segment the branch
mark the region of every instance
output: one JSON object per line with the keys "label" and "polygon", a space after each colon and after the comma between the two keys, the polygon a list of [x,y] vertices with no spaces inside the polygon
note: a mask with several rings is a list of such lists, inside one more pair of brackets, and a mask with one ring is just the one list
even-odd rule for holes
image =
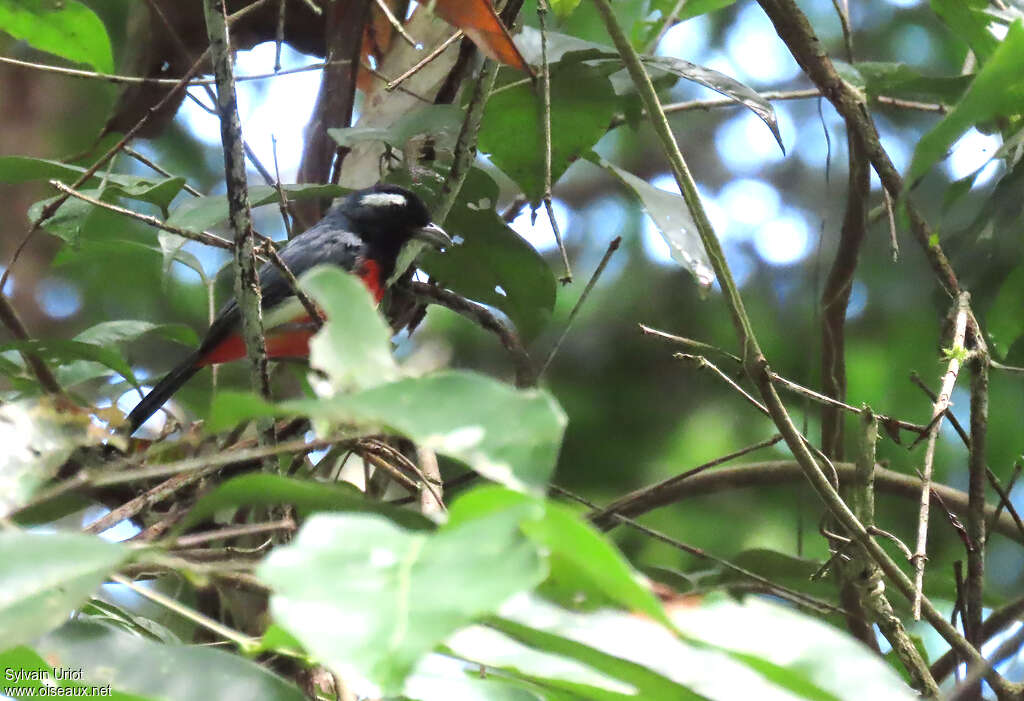
{"label": "branch", "polygon": [[[25,350],[19,350],[20,353],[26,364],[36,377],[41,387],[49,394],[55,396],[63,396],[64,392],[54,375],[41,357],[35,353]],[[0,291],[0,321],[17,341],[27,341],[31,338],[15,309],[6,295]],[[0,282],[0,289],[2,289],[2,282]]]}
{"label": "branch", "polygon": [[261,296],[256,263],[254,236],[247,188],[245,160],[236,96],[224,0],[204,0],[205,16],[211,56],[217,81],[217,104],[221,127],[230,222],[234,237],[236,278],[235,285],[236,298],[242,317],[242,331],[248,357],[253,369],[253,389],[266,399],[270,396],[268,367],[262,317]]}
{"label": "branch", "polygon": [[[350,127],[353,110],[364,28],[369,17],[371,0],[351,0],[347,2],[333,2],[328,5],[325,27],[326,59],[330,62],[340,59],[346,62],[324,71],[312,116],[306,130],[306,141],[299,168],[299,183],[321,183],[336,182],[342,156],[337,146],[328,134],[328,128]],[[322,217],[322,203],[315,198],[296,205],[301,221],[315,222]]]}
{"label": "branch", "polygon": [[950,399],[958,374],[964,351],[969,307],[969,294],[960,293],[955,309],[954,331],[952,336],[949,362],[941,384],[940,392],[933,405],[932,414],[922,472],[922,481],[916,550],[913,559],[915,567],[915,590],[913,606],[913,613],[915,620],[920,620],[920,603],[922,592],[925,565],[927,558],[927,544],[931,481],[935,451],[941,419],[950,405]]}
{"label": "branch", "polygon": [[[969,641],[977,647],[982,645],[983,596],[985,561],[986,521],[984,512],[986,477],[986,443],[988,424],[989,379],[986,353],[980,352],[970,361],[971,377],[971,397],[970,408],[971,446],[969,457],[969,505],[966,522],[969,545],[966,556],[967,562],[967,574],[965,582],[965,607],[963,619],[965,634]],[[968,668],[968,674],[975,670]],[[978,697],[982,693],[979,686]]]}
{"label": "branch", "polygon": [[435,285],[414,281],[410,283],[410,291],[417,297],[447,308],[469,319],[482,328],[497,335],[503,346],[511,356],[515,368],[516,386],[521,388],[535,386],[537,377],[531,361],[517,334],[502,322],[486,307]]}

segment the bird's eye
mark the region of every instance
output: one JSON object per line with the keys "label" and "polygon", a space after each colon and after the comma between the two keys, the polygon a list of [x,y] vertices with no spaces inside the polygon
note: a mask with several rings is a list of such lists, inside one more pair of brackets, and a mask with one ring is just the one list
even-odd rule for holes
{"label": "bird's eye", "polygon": [[408,204],[407,199],[404,195],[396,193],[370,193],[360,197],[360,204],[364,206],[375,207],[403,207]]}

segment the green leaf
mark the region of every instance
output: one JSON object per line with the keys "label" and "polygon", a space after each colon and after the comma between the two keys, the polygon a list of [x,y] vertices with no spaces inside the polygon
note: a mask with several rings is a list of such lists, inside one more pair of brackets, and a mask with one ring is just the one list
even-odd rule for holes
{"label": "green leaf", "polygon": [[0,570],[0,630],[5,631],[1,647],[10,647],[28,642],[66,620],[69,613],[92,595],[111,571],[127,558],[128,552],[123,546],[103,540],[99,537],[74,533],[45,534],[7,531],[0,534],[0,562],[5,563]]}
{"label": "green leaf", "polygon": [[95,427],[85,412],[60,411],[47,399],[3,403],[0,407],[0,442],[3,446],[0,456],[0,518],[6,517],[14,510],[28,502],[36,491],[52,477],[75,449],[82,446],[99,444],[106,436],[105,432]]}
{"label": "green leaf", "polygon": [[[619,102],[604,70],[579,61],[551,72],[551,179],[553,185],[579,156],[593,147],[608,129]],[[491,156],[493,163],[517,183],[533,204],[540,202],[544,191],[544,152],[542,110],[537,93],[532,85],[524,84],[496,91],[490,98],[483,119],[479,136],[480,149]]]}
{"label": "green leaf", "polygon": [[[592,669],[627,684],[634,690],[631,696],[649,701],[683,701],[687,699],[700,700],[703,696],[642,664],[605,653],[597,648],[564,636],[530,627],[509,619],[490,619],[489,625],[510,638],[534,649],[586,664]],[[604,693],[597,687],[588,690],[588,699],[623,698],[618,694]],[[575,684],[568,689],[580,690]]]}
{"label": "green leaf", "polygon": [[220,392],[214,400],[208,425],[213,432],[248,418],[281,415],[307,416],[316,420],[342,424],[356,435],[391,431],[407,436],[418,444],[463,462],[483,476],[517,490],[542,491],[554,469],[566,423],[565,414],[551,395],[543,390],[518,390],[498,381],[471,372],[448,371],[421,378],[409,378],[356,393],[312,400],[295,400],[275,405],[264,402],[254,395]]}
{"label": "green leaf", "polygon": [[117,349],[79,341],[54,339],[46,340],[33,339],[22,341],[12,341],[0,345],[0,352],[8,350],[23,350],[37,354],[49,363],[60,366],[75,361],[90,361],[98,363],[118,373],[134,386],[139,386],[129,364]]}
{"label": "green leaf", "polygon": [[[57,680],[54,668],[36,652],[23,645],[0,652],[0,667],[5,671],[4,682],[10,682],[17,678],[13,685],[4,687],[4,692],[14,698],[42,697],[46,695],[55,696],[54,687],[61,689],[78,690],[66,692],[66,696],[87,697],[98,695],[92,690],[88,689],[88,685],[64,679]],[[123,693],[114,689],[104,689],[102,693],[103,697],[121,701],[146,701],[146,697]],[[20,672],[24,677],[18,678]]]}
{"label": "green leaf", "polygon": [[96,324],[78,334],[74,340],[104,346],[119,344],[136,340],[147,333],[156,333],[170,340],[176,341],[187,346],[194,346],[199,344],[198,336],[193,329],[183,324],[156,324],[151,322],[139,320],[115,320]]}
{"label": "green leaf", "polygon": [[464,110],[456,105],[426,105],[403,114],[389,127],[356,126],[347,128],[328,129],[328,135],[340,146],[351,146],[358,143],[369,141],[383,142],[396,149],[406,151],[410,142],[420,137],[429,137],[437,149],[453,150],[465,116]]}
{"label": "green leaf", "polygon": [[697,226],[684,199],[680,195],[657,188],[627,171],[599,158],[598,163],[616,177],[640,198],[642,206],[669,247],[672,258],[690,272],[702,288],[709,288],[714,280],[714,273],[697,230]]}
{"label": "green leaf", "polygon": [[485,477],[518,490],[542,490],[553,472],[566,422],[565,414],[551,395],[542,390],[517,390],[504,383],[473,373],[449,371],[422,378],[402,380],[358,393],[313,401],[301,401],[284,404],[300,412],[337,422],[393,429],[425,447],[463,462]]}
{"label": "green leaf", "polygon": [[92,10],[76,0],[0,0],[0,29],[18,39],[24,40],[36,49],[57,55],[74,62],[88,64],[100,72],[109,73],[113,71],[113,57],[105,26]]}
{"label": "green leaf", "polygon": [[275,620],[290,631],[311,652],[348,680],[354,673],[382,689],[385,695],[398,693],[417,661],[448,635],[475,618],[492,612],[512,595],[536,585],[544,576],[544,563],[535,547],[519,532],[520,508],[428,534],[404,531],[383,518],[367,515],[314,515],[290,545],[276,548],[258,569],[258,576],[273,589],[270,606]]}
{"label": "green leaf", "polygon": [[193,701],[197,699],[256,699],[271,701],[303,701],[306,697],[299,689],[254,662],[212,647],[192,646],[159,643],[95,622],[72,621],[42,638],[35,646],[39,653],[57,666],[83,670],[83,683],[102,685],[109,684],[115,689],[169,701]]}
{"label": "green leaf", "polygon": [[[53,235],[58,237],[67,242],[77,244],[87,218],[93,211],[95,206],[82,200],[73,197],[65,200],[51,217],[43,223],[42,228]],[[27,216],[30,223],[38,220],[44,208],[57,200],[61,196],[57,196],[35,202],[28,209]],[[103,190],[81,190],[84,195],[99,199],[103,196]]]}
{"label": "green leaf", "polygon": [[697,16],[719,10],[732,5],[737,0],[688,0],[684,4],[682,9],[677,16],[678,22],[682,22]]}
{"label": "green leaf", "polygon": [[[658,56],[641,56],[654,81],[661,76],[672,75],[701,84],[751,109],[767,125],[780,146],[784,148],[773,105],[755,91],[737,80],[712,69],[677,58]],[[600,72],[605,75],[610,70],[619,70],[622,65],[618,52],[611,47],[555,32],[548,32],[548,55],[552,67],[552,100],[555,94],[555,76],[578,62],[585,62],[594,68],[601,64]],[[525,26],[515,40],[527,61],[534,65],[540,65],[540,34],[538,30]],[[618,94],[634,91],[631,80],[621,71],[610,79]],[[489,101],[489,114],[494,100],[504,93],[499,93]],[[552,114],[552,127],[554,135],[554,114]],[[567,89],[571,91],[575,89],[570,85]]]}
{"label": "green leaf", "polygon": [[[168,224],[176,227],[194,231],[203,231],[215,227],[228,219],[227,194],[220,194],[194,198],[185,201],[172,210],[167,220]],[[349,190],[336,185],[302,184],[282,184],[282,188],[289,200],[297,200],[326,197],[336,197],[346,194]],[[250,203],[253,207],[280,202],[276,187],[255,185],[248,188]]]}
{"label": "green leaf", "polygon": [[332,511],[345,512],[360,512],[380,514],[409,529],[433,529],[434,523],[417,512],[370,500],[354,486],[339,482],[306,481],[268,474],[249,474],[232,478],[201,497],[180,525],[175,528],[174,534],[179,534],[222,510],[247,505],[266,505],[289,504],[294,505],[300,515],[304,517],[313,513]]}
{"label": "green leaf", "polygon": [[[167,178],[138,176],[119,173],[109,173],[101,171],[92,176],[87,183],[93,185],[103,183],[108,194],[118,194],[129,198],[148,202],[156,205],[162,209],[166,209],[185,183],[185,179],[180,177]],[[23,156],[2,156],[0,160],[0,182],[13,183],[55,179],[70,182],[77,181],[87,169],[57,161]],[[96,191],[88,191],[84,194],[96,195]],[[92,206],[80,201],[82,206]],[[76,201],[74,197],[69,201]]]}
{"label": "green leaf", "polygon": [[645,65],[650,69],[660,70],[703,85],[731,99],[753,111],[768,127],[784,154],[785,150],[774,109],[770,102],[751,88],[731,77],[712,69],[677,58],[659,56],[657,57],[643,57]]}
{"label": "green leaf", "polygon": [[670,630],[646,618],[612,610],[587,613],[568,612],[533,596],[522,596],[501,607],[501,619],[488,619],[487,625],[504,635],[473,629],[455,635],[447,643],[456,655],[478,664],[499,668],[503,673],[533,681],[545,688],[554,688],[571,695],[564,697],[584,701],[669,700],[697,698],[720,699],[804,698],[787,691],[735,654],[702,644],[699,639],[681,639]]}
{"label": "green leaf", "polygon": [[985,0],[931,0],[931,9],[940,16],[952,33],[967,43],[975,54],[981,64],[985,64],[997,49],[999,42],[988,29],[991,20],[985,12],[988,4]]}
{"label": "green leaf", "polygon": [[550,0],[550,7],[559,18],[564,18],[570,15],[576,8],[579,4],[581,0]]}
{"label": "green leaf", "polygon": [[130,633],[160,642],[169,643],[180,643],[181,639],[165,626],[151,619],[138,615],[133,614],[119,607],[97,598],[93,598],[78,610],[75,620],[85,620],[108,624]]}
{"label": "green leaf", "polygon": [[310,361],[312,366],[326,373],[334,393],[366,389],[397,379],[400,373],[391,351],[391,330],[377,310],[369,292],[356,276],[347,273],[334,266],[319,266],[302,276],[300,284],[326,314],[327,320],[310,342]]}
{"label": "green leaf", "polygon": [[490,176],[478,169],[472,169],[467,176],[458,200],[444,223],[451,235],[462,237],[463,242],[443,253],[429,252],[423,256],[421,267],[443,285],[464,296],[498,308],[508,316],[525,342],[535,337],[549,321],[555,301],[557,284],[549,266],[533,247],[506,224],[495,210],[499,195],[498,186]]}
{"label": "green leaf", "polygon": [[952,104],[959,100],[970,85],[974,76],[968,75],[946,76],[926,76],[906,64],[882,62],[858,62],[854,66],[864,82],[864,88],[871,100],[881,95],[895,98],[932,103]]}
{"label": "green leaf", "polygon": [[552,701],[553,696],[519,680],[491,674],[482,674],[439,654],[430,654],[419,663],[414,672],[406,681],[403,698],[419,701],[450,701],[454,699],[461,701]]}
{"label": "green leaf", "polygon": [[920,139],[916,148],[907,178],[912,183],[921,177],[938,161],[943,158],[952,144],[972,126],[995,117],[1019,114],[1024,110],[1024,24],[1018,21],[1011,25],[1005,38],[979,72],[963,97],[943,119]]}
{"label": "green leaf", "polygon": [[1024,296],[1024,267],[1016,267],[1003,282],[995,299],[986,316],[985,330],[999,357],[1005,358],[1011,347],[1024,333],[1024,315],[1022,311]]}
{"label": "green leaf", "polygon": [[475,489],[458,499],[452,506],[449,513],[450,523],[456,525],[486,513],[529,504],[535,517],[524,521],[522,527],[528,537],[556,557],[563,559],[567,566],[563,569],[575,579],[564,584],[578,597],[598,595],[616,603],[627,610],[645,615],[668,626],[672,626],[659,601],[625,559],[621,552],[598,531],[574,512],[558,503],[528,496],[495,486]]}
{"label": "green leaf", "polygon": [[[909,701],[917,697],[886,663],[846,633],[794,610],[749,596],[742,604],[723,600],[692,608],[675,608],[672,619],[684,632],[713,645],[729,650],[777,684],[806,699],[845,700]],[[783,637],[777,633],[781,630],[788,632]]]}

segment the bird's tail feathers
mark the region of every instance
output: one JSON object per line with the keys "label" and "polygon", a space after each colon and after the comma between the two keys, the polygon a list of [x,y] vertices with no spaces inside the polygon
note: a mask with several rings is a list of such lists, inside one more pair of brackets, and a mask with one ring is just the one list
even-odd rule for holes
{"label": "bird's tail feathers", "polygon": [[130,428],[132,434],[151,416],[186,382],[201,368],[198,362],[198,353],[193,353],[181,364],[162,378],[144,398],[132,409],[127,418]]}

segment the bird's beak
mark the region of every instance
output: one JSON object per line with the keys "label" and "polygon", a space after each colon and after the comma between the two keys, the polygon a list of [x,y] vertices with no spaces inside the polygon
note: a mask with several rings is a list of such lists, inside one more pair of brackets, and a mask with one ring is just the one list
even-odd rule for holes
{"label": "bird's beak", "polygon": [[449,235],[437,224],[431,223],[414,231],[413,238],[423,241],[438,249],[452,247],[453,241]]}

